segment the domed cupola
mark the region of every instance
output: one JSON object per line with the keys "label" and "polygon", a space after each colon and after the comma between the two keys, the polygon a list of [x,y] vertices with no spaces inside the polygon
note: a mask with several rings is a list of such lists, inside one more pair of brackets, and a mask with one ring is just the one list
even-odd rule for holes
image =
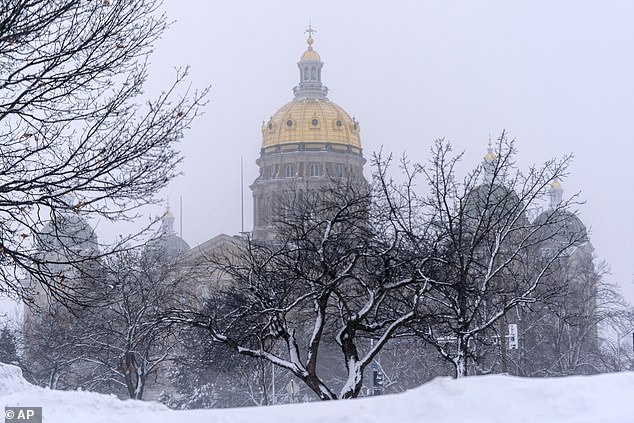
{"label": "domed cupola", "polygon": [[92,227],[84,218],[74,211],[70,210],[64,210],[54,214],[53,218],[44,225],[37,238],[39,249],[44,253],[54,253],[63,255],[74,254],[90,255],[98,251],[98,242],[97,237]]}
{"label": "domed cupola", "polygon": [[321,73],[323,65],[319,54],[313,48],[314,39],[312,35],[315,31],[310,24],[306,31],[309,35],[307,41],[308,46],[306,51],[302,54],[300,60],[297,64],[300,72],[300,84],[293,89],[295,99],[304,98],[326,98],[328,91],[327,87],[322,84],[321,79]]}
{"label": "domed cupola", "polygon": [[560,246],[570,245],[572,247],[577,247],[589,241],[586,227],[578,216],[574,213],[562,207],[563,189],[561,183],[556,177],[551,184],[549,191],[550,203],[548,209],[540,214],[532,224],[540,226],[538,236],[539,239],[547,240],[548,243]]}
{"label": "domed cupola", "polygon": [[313,48],[315,31],[310,24],[308,30],[307,49],[303,52],[297,65],[299,70],[299,84],[293,88],[294,98],[282,106],[266,121],[261,124],[262,138],[260,156],[256,162],[261,170],[259,176],[251,186],[254,200],[254,238],[265,238],[270,236],[273,222],[280,219],[279,198],[298,188],[290,188],[291,185],[318,188],[319,184],[323,184],[335,178],[346,178],[356,180],[361,184],[368,185],[363,176],[363,166],[365,162],[362,153],[359,122],[341,107],[327,98],[328,90],[322,83],[322,75],[323,63],[320,56]]}
{"label": "domed cupola", "polygon": [[494,151],[493,148],[491,137],[489,136],[487,152],[483,158],[482,166],[484,173],[484,183],[490,183],[493,181],[495,173],[497,161],[497,156]]}
{"label": "domed cupola", "polygon": [[307,40],[308,46],[297,64],[300,76],[299,84],[293,89],[294,99],[281,107],[262,126],[262,153],[266,154],[304,150],[333,150],[341,152],[350,152],[361,156],[360,126],[358,121],[352,117],[341,107],[327,98],[328,89],[321,81],[323,64],[319,55],[313,48],[314,39],[312,35],[316,32],[310,25],[308,29],[309,36]]}
{"label": "domed cupola", "polygon": [[553,210],[557,208],[562,203],[563,195],[563,189],[560,182],[558,178],[555,178],[551,184],[549,191],[550,205],[550,209]]}
{"label": "domed cupola", "polygon": [[477,222],[481,221],[493,223],[496,222],[503,224],[514,222],[518,224],[524,224],[528,221],[522,204],[516,192],[500,183],[497,183],[498,175],[496,175],[498,164],[498,157],[493,148],[491,139],[489,137],[487,152],[483,158],[482,166],[483,174],[483,183],[473,188],[466,197],[464,208],[464,213],[468,221]]}
{"label": "domed cupola", "polygon": [[145,255],[154,260],[170,260],[191,248],[182,238],[177,235],[173,227],[175,219],[168,204],[168,205],[161,219],[161,226],[159,236],[148,243],[145,250]]}

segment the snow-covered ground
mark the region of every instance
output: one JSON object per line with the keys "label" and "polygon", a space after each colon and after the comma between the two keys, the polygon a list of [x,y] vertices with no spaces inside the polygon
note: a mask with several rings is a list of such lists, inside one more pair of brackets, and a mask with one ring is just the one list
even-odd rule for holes
{"label": "snow-covered ground", "polygon": [[32,386],[22,379],[20,371],[17,367],[0,364],[0,406],[42,406],[44,423],[124,422],[145,423],[171,423],[175,422],[198,423],[218,422],[225,423],[392,423],[462,423],[530,422],[549,423],[613,423],[634,422],[634,373],[607,374],[598,376],[549,379],[527,379],[505,376],[472,377],[460,380],[439,378],[419,388],[402,394],[355,400],[252,408],[216,410],[172,411],[157,403],[127,400],[123,401],[111,396],[87,392],[54,391]]}

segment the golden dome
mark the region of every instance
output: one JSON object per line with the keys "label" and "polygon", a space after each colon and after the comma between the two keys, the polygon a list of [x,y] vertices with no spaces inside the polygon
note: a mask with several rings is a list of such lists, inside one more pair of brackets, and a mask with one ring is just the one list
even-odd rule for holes
{"label": "golden dome", "polygon": [[309,97],[295,99],[281,107],[262,127],[263,138],[262,145],[263,149],[282,144],[309,143],[322,143],[337,144],[350,147],[360,152],[361,148],[360,137],[360,130],[358,122],[349,116],[341,107],[325,98],[313,98]]}
{"label": "golden dome", "polygon": [[301,60],[321,61],[320,56],[316,51],[311,48],[313,47],[309,47],[302,55],[300,59]]}

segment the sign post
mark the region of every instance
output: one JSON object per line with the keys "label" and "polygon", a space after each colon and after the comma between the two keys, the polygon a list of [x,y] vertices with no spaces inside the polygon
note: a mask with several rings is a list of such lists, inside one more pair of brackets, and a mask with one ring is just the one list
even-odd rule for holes
{"label": "sign post", "polygon": [[509,324],[508,326],[509,332],[508,339],[508,343],[509,349],[518,349],[518,335],[517,324]]}
{"label": "sign post", "polygon": [[291,402],[295,403],[295,398],[296,394],[298,394],[300,390],[300,386],[293,380],[292,379],[287,383],[286,387],[286,391],[291,395]]}

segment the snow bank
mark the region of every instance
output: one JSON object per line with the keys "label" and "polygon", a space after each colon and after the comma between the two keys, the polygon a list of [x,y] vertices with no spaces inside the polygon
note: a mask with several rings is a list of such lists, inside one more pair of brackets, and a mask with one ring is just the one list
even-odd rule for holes
{"label": "snow bank", "polygon": [[[22,406],[43,407],[43,419],[45,423],[64,422],[76,423],[97,422],[127,422],[144,423],[145,419],[140,421],[135,417],[144,414],[149,416],[153,413],[169,411],[164,405],[152,402],[134,401],[121,401],[116,396],[99,394],[91,392],[69,391],[57,391],[34,386],[23,379],[21,369],[15,366],[0,363],[0,407],[11,406]],[[152,418],[146,421],[152,422]]]}
{"label": "snow bank", "polygon": [[21,370],[19,367],[7,364],[0,363],[0,397],[12,393],[35,389],[35,387],[23,379]]}
{"label": "snow bank", "polygon": [[159,404],[132,400],[122,401],[112,396],[86,392],[71,392],[55,391],[34,387],[23,380],[18,368],[0,364],[0,406],[43,406],[44,421],[48,423],[122,422],[139,423],[205,422],[240,423],[419,423],[499,423],[517,422],[562,423],[617,423],[634,421],[634,372],[584,377],[573,377],[553,379],[527,379],[505,376],[492,376],[474,377],[458,380],[439,378],[417,389],[402,394],[355,400],[239,409],[217,410],[172,411]]}

